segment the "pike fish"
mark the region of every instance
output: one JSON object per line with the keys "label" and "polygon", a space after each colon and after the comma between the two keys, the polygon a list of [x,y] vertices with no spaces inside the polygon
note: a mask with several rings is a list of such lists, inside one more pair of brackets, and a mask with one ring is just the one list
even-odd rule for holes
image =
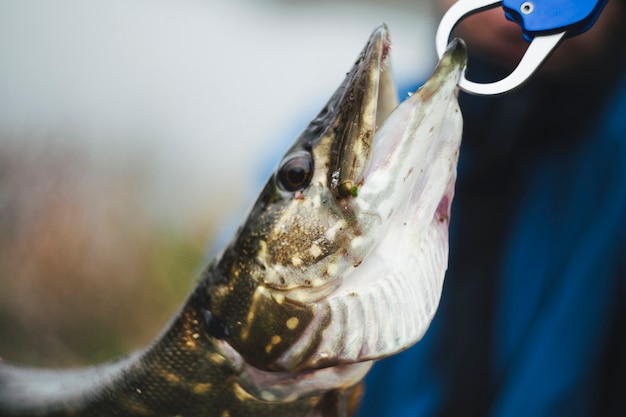
{"label": "pike fish", "polygon": [[422,337],[437,309],[447,265],[448,231],[463,120],[457,102],[457,83],[467,61],[463,41],[453,40],[428,82],[399,106],[389,64],[391,44],[386,26],[377,27],[350,72],[326,105],[289,148],[232,240],[204,269],[188,299],[152,344],[124,358],[97,366],[65,370],[45,370],[0,363],[0,416],[110,416],[309,417],[354,415],[362,392],[362,380],[375,361],[406,349]]}

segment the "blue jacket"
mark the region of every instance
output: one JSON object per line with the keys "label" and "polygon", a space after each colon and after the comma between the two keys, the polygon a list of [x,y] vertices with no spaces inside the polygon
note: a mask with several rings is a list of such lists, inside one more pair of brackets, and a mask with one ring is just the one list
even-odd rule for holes
{"label": "blue jacket", "polygon": [[424,339],[402,354],[378,362],[366,379],[366,391],[359,417],[451,416],[532,417],[577,416],[626,416],[626,77],[617,74],[603,85],[597,78],[589,78],[589,87],[580,92],[569,86],[532,86],[499,98],[462,97],[461,106],[466,121],[452,218],[450,265],[439,310]]}

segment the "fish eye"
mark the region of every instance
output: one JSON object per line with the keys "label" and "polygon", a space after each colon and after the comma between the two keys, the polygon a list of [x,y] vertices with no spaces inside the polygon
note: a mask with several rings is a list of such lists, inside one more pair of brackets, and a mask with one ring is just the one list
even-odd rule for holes
{"label": "fish eye", "polygon": [[294,192],[302,190],[309,184],[312,177],[313,169],[313,165],[312,156],[307,152],[299,152],[288,159],[284,160],[277,172],[276,179],[280,188],[288,192]]}

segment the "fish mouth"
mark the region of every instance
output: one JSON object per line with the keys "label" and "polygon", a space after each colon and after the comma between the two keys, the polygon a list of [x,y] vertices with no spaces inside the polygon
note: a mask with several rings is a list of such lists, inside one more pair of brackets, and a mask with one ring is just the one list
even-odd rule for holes
{"label": "fish mouth", "polygon": [[[462,40],[452,41],[431,77],[420,89],[399,105],[389,63],[391,45],[386,27],[382,25],[376,29],[346,80],[341,97],[329,103],[336,119],[332,126],[334,134],[327,162],[327,184],[341,209],[359,230],[342,253],[339,278],[315,288],[298,288],[287,291],[286,297],[294,302],[315,303],[317,313],[298,343],[284,353],[276,362],[279,368],[293,370],[315,369],[379,359],[399,352],[416,343],[426,331],[438,307],[448,259],[448,229],[462,127],[462,120],[457,100],[458,81],[466,66],[467,52]],[[319,146],[316,159],[323,159],[328,149]]]}

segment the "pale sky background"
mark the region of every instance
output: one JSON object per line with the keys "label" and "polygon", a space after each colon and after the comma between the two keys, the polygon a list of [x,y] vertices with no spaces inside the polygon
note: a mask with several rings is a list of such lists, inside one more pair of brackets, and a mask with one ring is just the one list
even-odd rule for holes
{"label": "pale sky background", "polygon": [[90,163],[106,172],[121,163],[137,163],[149,172],[149,205],[177,219],[202,211],[202,207],[222,207],[229,212],[244,211],[288,144],[325,103],[351,66],[376,24],[387,22],[393,39],[392,62],[397,81],[407,83],[424,78],[434,67],[434,26],[428,1],[342,2],[337,1],[97,0],[0,0],[0,141],[19,141],[37,149],[60,145],[65,141],[85,151]]}

